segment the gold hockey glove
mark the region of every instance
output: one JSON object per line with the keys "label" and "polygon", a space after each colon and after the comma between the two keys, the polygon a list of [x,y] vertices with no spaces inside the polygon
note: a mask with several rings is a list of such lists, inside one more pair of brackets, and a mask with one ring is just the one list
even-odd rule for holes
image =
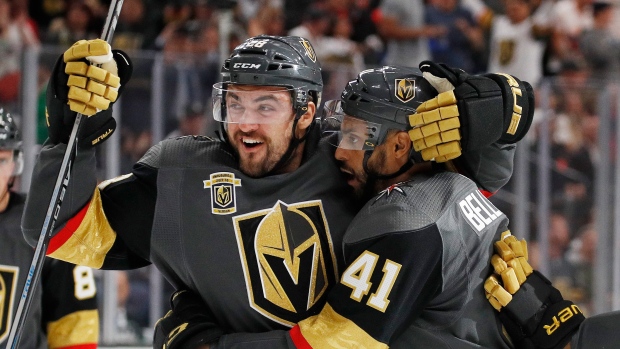
{"label": "gold hockey glove", "polygon": [[117,99],[123,88],[131,76],[132,66],[128,56],[121,51],[111,49],[108,43],[100,39],[94,40],[80,40],[73,45],[60,57],[55,65],[47,90],[46,103],[46,118],[49,138],[54,143],[68,143],[69,138],[73,123],[78,112],[88,117],[82,123],[78,137],[80,146],[85,147],[97,145],[110,136],[116,128],[116,123],[112,117],[111,106]]}
{"label": "gold hockey glove", "polygon": [[192,349],[214,341],[220,337],[223,333],[216,323],[210,311],[199,296],[188,290],[179,290],[172,295],[171,300],[171,309],[165,316],[158,320],[155,326],[153,345],[153,349]]}
{"label": "gold hockey glove", "polygon": [[497,310],[501,321],[516,348],[525,349],[561,349],[568,343],[581,324],[585,319],[580,309],[572,302],[564,299],[558,290],[552,286],[550,281],[537,271],[533,270],[528,262],[527,247],[525,240],[518,240],[507,230],[494,245],[496,253],[492,258],[491,263],[495,273],[487,279],[484,285],[486,296],[493,307]]}
{"label": "gold hockey glove", "polygon": [[458,157],[461,153],[478,149],[496,142],[501,143],[515,143],[525,136],[531,124],[534,110],[534,93],[530,84],[506,74],[470,75],[459,69],[428,61],[422,61],[419,66],[426,80],[438,90],[439,95],[419,106],[417,112],[410,117],[410,125],[414,128],[409,132],[415,149],[420,152],[425,160],[435,159],[439,163]]}

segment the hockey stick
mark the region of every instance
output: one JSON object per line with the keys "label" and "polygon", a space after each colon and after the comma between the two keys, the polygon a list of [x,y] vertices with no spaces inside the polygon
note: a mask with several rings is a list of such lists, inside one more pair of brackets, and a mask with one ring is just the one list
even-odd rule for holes
{"label": "hockey stick", "polygon": [[[74,122],[69,140],[49,205],[35,251],[15,316],[15,320],[11,328],[7,343],[9,349],[16,349],[19,343],[27,315],[32,302],[32,294],[30,291],[31,286],[34,290],[39,282],[45,256],[50,240],[70,178],[72,163],[74,162],[77,150],[77,136],[83,116],[81,113],[78,113]],[[109,43],[111,42],[121,9],[124,0],[113,0],[110,6],[102,33],[101,38]]]}

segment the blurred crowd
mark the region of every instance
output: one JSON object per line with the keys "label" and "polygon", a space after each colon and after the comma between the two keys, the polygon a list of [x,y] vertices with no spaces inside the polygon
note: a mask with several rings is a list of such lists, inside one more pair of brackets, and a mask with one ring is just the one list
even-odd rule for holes
{"label": "blurred crowd", "polygon": [[[505,72],[530,82],[540,94],[542,82],[549,81],[549,88],[526,143],[535,155],[540,135],[540,120],[546,115],[551,143],[552,209],[549,231],[549,255],[552,279],[560,284],[563,291],[587,308],[591,293],[593,256],[598,235],[593,223],[593,186],[599,155],[597,138],[599,119],[598,98],[610,83],[620,81],[620,23],[617,19],[617,4],[607,0],[227,0],[125,0],[111,46],[126,51],[134,61],[135,74],[122,99],[122,171],[126,173],[154,141],[148,114],[153,98],[151,88],[155,56],[163,63],[164,95],[156,97],[163,99],[165,134],[169,137],[192,134],[216,135],[217,126],[210,117],[209,102],[211,87],[218,79],[222,50],[229,51],[246,38],[260,34],[302,36],[310,40],[323,67],[325,85],[324,100],[338,98],[344,84],[364,68],[387,64],[417,66],[420,61],[429,59],[462,68],[470,73]],[[55,58],[77,40],[99,37],[110,0],[0,0],[0,105],[19,110],[21,54],[27,48],[42,51],[38,82],[40,124],[39,143],[45,139],[44,93]],[[144,308],[126,315],[139,326],[148,326]],[[537,234],[533,226],[531,251],[534,267],[538,255]],[[135,277],[134,288],[143,292],[144,277]],[[536,186],[532,183],[532,201],[535,206]],[[503,208],[510,214],[509,202]],[[231,17],[232,23],[219,20]],[[532,179],[537,170],[533,165]]]}

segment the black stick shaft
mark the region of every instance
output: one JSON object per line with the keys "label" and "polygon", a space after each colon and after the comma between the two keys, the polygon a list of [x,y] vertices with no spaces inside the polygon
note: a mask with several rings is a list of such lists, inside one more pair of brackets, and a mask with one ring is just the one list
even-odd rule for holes
{"label": "black stick shaft", "polygon": [[[40,280],[40,276],[43,264],[49,243],[71,175],[71,168],[76,156],[77,148],[77,136],[83,115],[78,113],[74,122],[68,145],[66,149],[58,176],[39,238],[15,316],[15,320],[11,328],[7,343],[9,349],[17,349],[25,323],[26,318],[32,303],[32,293],[29,288],[36,288]],[[111,42],[121,9],[124,0],[112,0],[102,33],[101,38],[109,43]]]}

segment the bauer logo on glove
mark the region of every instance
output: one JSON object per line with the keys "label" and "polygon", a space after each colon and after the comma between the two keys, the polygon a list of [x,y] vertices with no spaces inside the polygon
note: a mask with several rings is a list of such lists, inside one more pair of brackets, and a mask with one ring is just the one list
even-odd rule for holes
{"label": "bauer logo on glove", "polygon": [[487,299],[498,312],[499,317],[510,338],[517,348],[536,349],[540,348],[551,349],[562,349],[571,338],[585,318],[579,308],[569,300],[564,300],[561,294],[542,274],[532,269],[528,262],[527,243],[523,240],[518,240],[507,230],[494,245],[496,253],[492,257],[491,262],[494,272],[485,282],[484,287]]}

